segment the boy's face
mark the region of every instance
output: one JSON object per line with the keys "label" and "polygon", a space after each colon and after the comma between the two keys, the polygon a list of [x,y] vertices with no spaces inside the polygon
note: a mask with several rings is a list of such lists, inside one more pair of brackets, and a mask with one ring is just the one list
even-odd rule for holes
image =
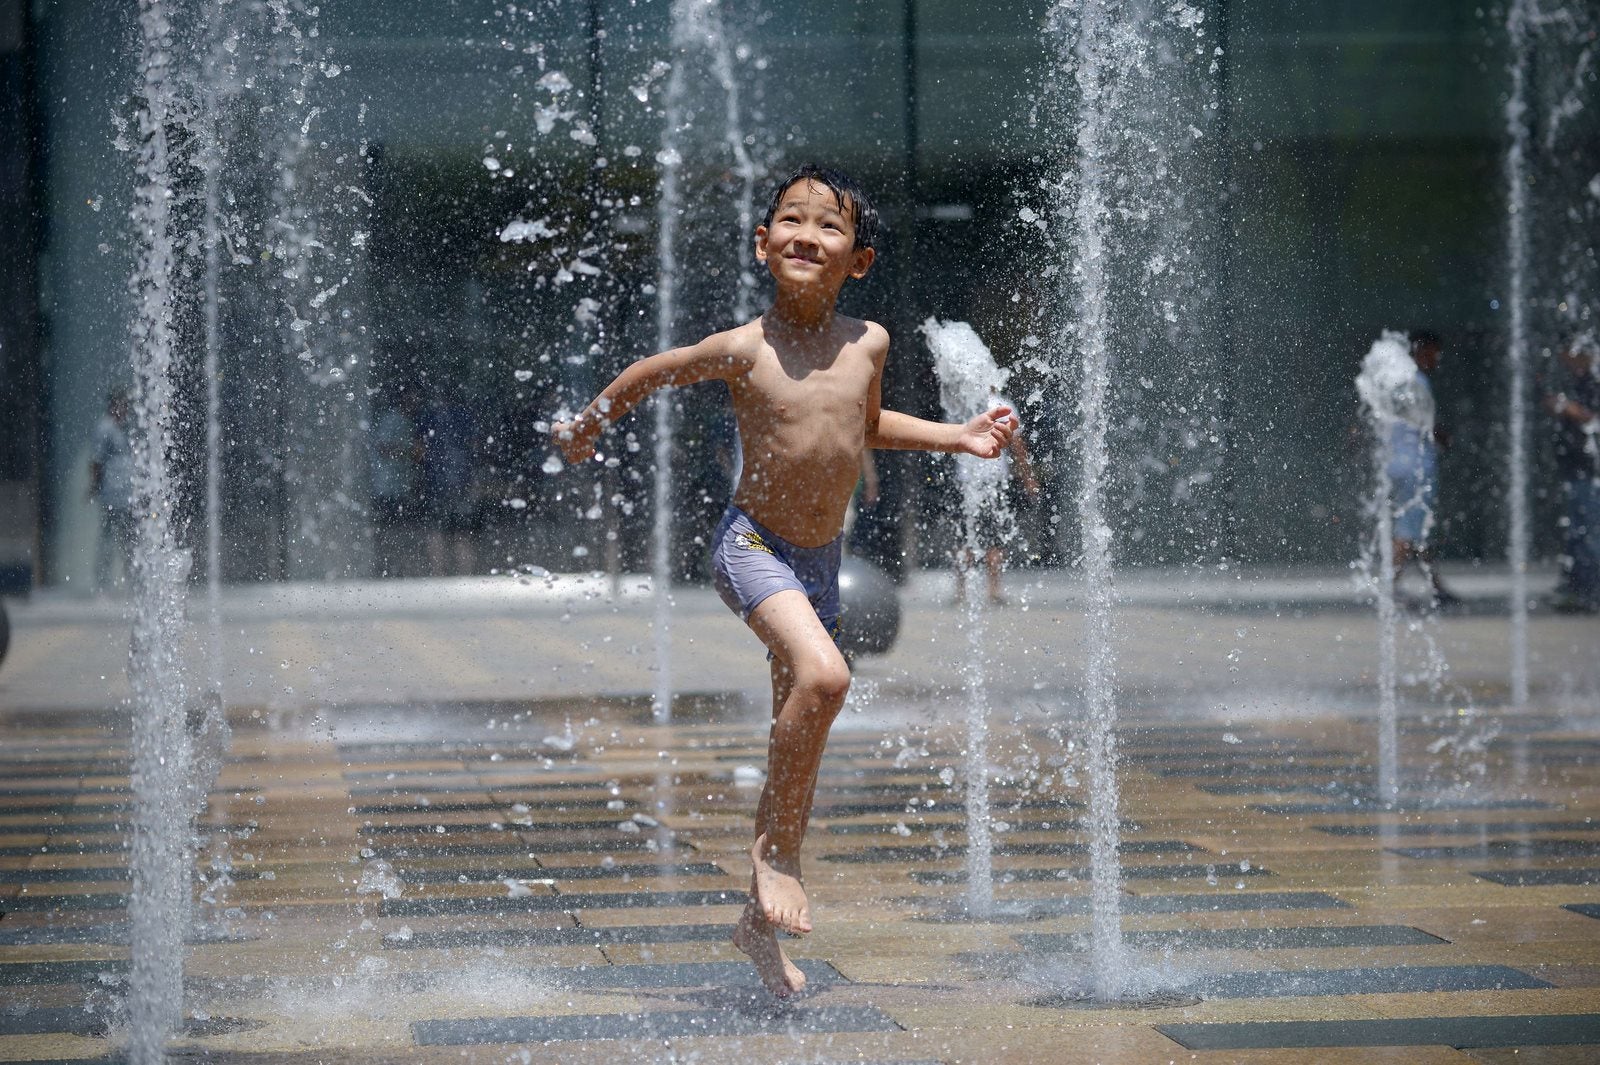
{"label": "boy's face", "polygon": [[836,293],[848,278],[863,278],[876,256],[872,248],[855,248],[854,207],[847,198],[842,205],[829,188],[804,178],[784,189],[769,226],[759,226],[756,231],[757,260],[766,264],[778,285],[799,288],[815,288]]}

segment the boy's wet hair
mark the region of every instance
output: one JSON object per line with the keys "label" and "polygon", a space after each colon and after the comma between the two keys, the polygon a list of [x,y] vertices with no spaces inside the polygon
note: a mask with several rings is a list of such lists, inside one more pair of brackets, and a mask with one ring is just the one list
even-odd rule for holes
{"label": "boy's wet hair", "polygon": [[[854,250],[872,248],[878,235],[879,222],[877,210],[858,183],[842,171],[808,162],[800,166],[776,186],[761,225],[769,229],[784,192],[798,182],[803,180],[823,186],[833,193],[840,210],[851,218],[854,226]],[[846,208],[847,199],[850,206]]]}

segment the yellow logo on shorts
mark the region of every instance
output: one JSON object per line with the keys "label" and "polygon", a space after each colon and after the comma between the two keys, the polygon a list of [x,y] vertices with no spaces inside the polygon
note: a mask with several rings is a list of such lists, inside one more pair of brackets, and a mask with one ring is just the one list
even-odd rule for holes
{"label": "yellow logo on shorts", "polygon": [[758,533],[751,531],[739,533],[738,543],[747,550],[759,551],[775,555],[771,548],[766,545]]}

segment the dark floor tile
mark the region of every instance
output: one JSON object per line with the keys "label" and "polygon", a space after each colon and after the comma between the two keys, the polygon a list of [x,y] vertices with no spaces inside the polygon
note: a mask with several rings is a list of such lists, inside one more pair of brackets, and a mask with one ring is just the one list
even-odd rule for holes
{"label": "dark floor tile", "polygon": [[1203,765],[1223,765],[1242,759],[1250,759],[1245,764],[1258,767],[1278,767],[1284,765],[1284,761],[1262,762],[1258,760],[1269,755],[1282,759],[1292,756],[1299,762],[1341,761],[1347,767],[1365,757],[1357,752],[1325,748],[1296,747],[1291,744],[1263,749],[1258,745],[1253,748],[1244,745],[1196,746],[1177,741],[1173,745],[1160,747],[1138,746],[1122,748],[1119,754],[1134,765],[1175,765],[1198,762]]}
{"label": "dark floor tile", "polygon": [[[761,988],[761,982],[751,964],[743,961],[720,961],[667,964],[632,964],[573,967],[546,967],[538,970],[539,978],[563,989],[627,991],[638,988],[680,988],[703,987]],[[823,961],[800,959],[795,964],[806,974],[809,988],[820,988],[847,981],[833,966]]]}
{"label": "dark floor tile", "polygon": [[1577,904],[1569,904],[1563,907],[1563,908],[1590,918],[1600,919],[1600,904],[1594,903],[1581,903]]}
{"label": "dark floor tile", "polygon": [[128,896],[120,893],[60,895],[31,895],[0,898],[0,913],[9,912],[23,913],[60,912],[83,910],[126,909]]}
{"label": "dark floor tile", "polygon": [[397,867],[397,874],[405,883],[458,883],[463,876],[470,882],[484,883],[515,879],[585,880],[590,879],[708,876],[724,875],[725,871],[718,865],[703,862],[666,864],[641,863],[617,864],[610,866],[532,866],[485,868],[456,867],[438,868]]}
{"label": "dark floor tile", "polygon": [[730,923],[678,925],[680,924],[508,929],[452,930],[384,936],[383,945],[386,949],[443,949],[491,947],[506,948],[533,946],[597,946],[617,944],[712,942],[728,939],[731,929]]}
{"label": "dark floor tile", "polygon": [[[922,845],[871,847],[864,850],[823,855],[820,860],[852,864],[930,860],[963,857],[968,849],[964,844],[952,844],[945,847]],[[992,852],[996,856],[1088,856],[1090,844],[1078,842],[1046,841],[1042,842],[1010,842],[997,845]],[[1205,849],[1183,841],[1143,840],[1123,841],[1119,849],[1124,854],[1206,853]]]}
{"label": "dark floor tile", "polygon": [[743,905],[749,897],[745,891],[696,891],[662,892],[573,893],[556,895],[537,895],[514,898],[507,896],[392,899],[382,901],[382,913],[386,916],[439,916],[486,913],[559,912],[593,909],[615,909]]}
{"label": "dark floor tile", "polygon": [[1411,858],[1428,860],[1557,857],[1591,857],[1600,854],[1600,840],[1541,839],[1537,840],[1495,840],[1471,845],[1410,848],[1386,848],[1392,852]]}
{"label": "dark floor tile", "polygon": [[451,1021],[413,1022],[413,1038],[418,1045],[458,1045],[610,1039],[651,1040],[688,1036],[850,1032],[894,1032],[902,1029],[886,1015],[872,1007],[799,1007],[748,1012],[731,1009]]}
{"label": "dark floor tile", "polygon": [[98,795],[126,795],[128,788],[112,784],[73,784],[71,785],[39,785],[35,788],[28,785],[11,788],[0,788],[0,801],[9,798],[23,798],[30,795],[57,795],[63,798],[92,792]]}
{"label": "dark floor tile", "polygon": [[82,841],[71,841],[52,839],[49,843],[42,845],[0,847],[0,856],[11,857],[38,856],[47,856],[51,854],[98,854],[122,852],[128,850],[126,840],[122,839]]}
{"label": "dark floor tile", "polygon": [[1508,886],[1548,886],[1600,884],[1600,867],[1563,869],[1537,869],[1474,871],[1472,875],[1485,880]]}
{"label": "dark floor tile", "polygon": [[[56,944],[126,945],[129,941],[129,926],[125,921],[82,925],[25,925],[9,928],[0,922],[0,946],[28,946]],[[185,941],[192,944],[238,942],[255,939],[254,935],[228,934],[200,929],[191,931]]]}
{"label": "dark floor tile", "polygon": [[18,1011],[0,1010],[0,1036],[62,1034],[95,1037],[107,1035],[110,1027],[106,1018],[90,1012],[80,1006],[24,1009]]}
{"label": "dark floor tile", "polygon": [[[496,822],[448,823],[437,824],[424,822],[365,826],[360,829],[362,835],[370,836],[416,834],[451,835],[512,831],[521,833],[540,832],[616,832],[620,823],[638,824],[627,815],[620,815],[602,820],[591,819],[527,824],[509,820]],[[443,827],[445,831],[439,832],[438,827]]]}
{"label": "dark floor tile", "polygon": [[[837,835],[903,835],[897,830],[902,826],[909,834],[925,834],[941,831],[966,833],[967,823],[963,817],[956,820],[945,820],[900,822],[898,826],[879,821],[868,823],[834,824],[828,826],[828,832]],[[992,811],[992,819],[1006,821],[1011,831],[1022,832],[1051,831],[1084,831],[1084,826],[1079,820],[1071,817],[1019,820],[999,811]],[[1124,831],[1132,832],[1142,831],[1142,825],[1125,820],[1121,826]],[[941,816],[951,813],[961,815],[962,811],[957,807],[950,811],[939,810]],[[920,812],[908,812],[903,810],[898,811],[909,817],[922,817]],[[814,812],[814,820],[821,820]]]}
{"label": "dark floor tile", "polygon": [[1458,1049],[1497,1047],[1552,1046],[1600,1044],[1600,1013],[1588,1014],[1483,1017],[1473,1016],[1370,1020],[1270,1022],[1156,1025],[1156,1029],[1190,1050],[1233,1050],[1317,1047],[1446,1046]]}
{"label": "dark floor tile", "polygon": [[112,974],[120,978],[127,974],[129,964],[124,961],[53,961],[44,962],[0,963],[0,986],[11,986],[72,983],[91,983],[99,980],[101,974]]}
{"label": "dark floor tile", "polygon": [[1223,761],[1212,765],[1184,766],[1176,765],[1151,767],[1152,772],[1167,778],[1249,777],[1286,778],[1315,776],[1347,778],[1365,778],[1372,772],[1366,767],[1353,765],[1349,762],[1325,764],[1270,762],[1233,762]]}
{"label": "dark floor tile", "polygon": [[[1306,793],[1341,796],[1343,801],[1327,804],[1333,808],[1326,812],[1348,812],[1353,805],[1351,791],[1345,787],[1329,787],[1326,783],[1304,782],[1294,782],[1268,779],[1237,783],[1205,783],[1197,785],[1199,790],[1211,795],[1230,796]],[[1372,801],[1371,792],[1363,788],[1359,795],[1363,807]]]}
{"label": "dark floor tile", "polygon": [[[1120,868],[1123,880],[1167,880],[1205,878],[1209,875],[1228,880],[1239,878],[1277,875],[1257,865],[1242,873],[1235,864],[1220,868],[1194,864],[1168,864],[1164,865],[1125,865]],[[998,869],[994,871],[994,883],[1087,880],[1091,874],[1087,865],[1063,868]],[[915,882],[929,884],[966,883],[969,876],[965,870],[912,870],[909,875]]]}
{"label": "dark floor tile", "polygon": [[1328,970],[1263,971],[1217,974],[1201,982],[1198,989],[1208,997],[1243,998],[1446,992],[1451,991],[1548,989],[1554,985],[1505,965],[1463,965],[1459,966],[1409,966]]}
{"label": "dark floor tile", "polygon": [[682,842],[661,842],[652,835],[641,834],[637,836],[622,836],[612,839],[577,839],[573,840],[493,843],[470,843],[430,845],[424,842],[376,845],[370,848],[374,856],[389,859],[418,858],[446,858],[484,856],[644,852],[674,854],[685,849]]}
{"label": "dark floor tile", "polygon": [[[1170,913],[1345,909],[1351,908],[1348,903],[1322,892],[1292,892],[1221,891],[1213,893],[1146,895],[1125,895],[1118,901],[1123,914],[1166,914]],[[1039,919],[1045,917],[1086,915],[1092,911],[1091,898],[1083,895],[1068,896],[1054,895],[1041,897],[1013,895],[996,901],[994,919],[998,921]],[[961,900],[954,900],[949,912],[959,915],[965,912]],[[909,898],[900,900],[908,906],[926,905],[926,899]],[[936,915],[935,920],[948,919],[943,915]]]}
{"label": "dark floor tile", "polygon": [[1349,904],[1327,893],[1308,891],[1283,892],[1249,891],[1230,891],[1226,892],[1159,895],[1136,895],[1123,898],[1121,904],[1123,911],[1129,913],[1226,912],[1242,910],[1263,910],[1348,909]]}
{"label": "dark floor tile", "polygon": [[[1306,949],[1408,945],[1439,945],[1449,942],[1412,927],[1401,925],[1354,925],[1350,926],[1302,926],[1278,928],[1183,929],[1168,931],[1124,932],[1124,944],[1137,949],[1156,951]],[[1084,933],[1022,933],[1012,937],[1027,950],[1050,953],[1083,951],[1089,948],[1089,936]]]}
{"label": "dark floor tile", "polygon": [[127,866],[111,867],[47,868],[0,870],[0,883],[41,883],[56,882],[127,881],[131,875]]}
{"label": "dark floor tile", "polygon": [[1320,802],[1250,804],[1250,808],[1258,812],[1281,815],[1322,814],[1369,814],[1375,816],[1387,813],[1422,813],[1479,810],[1541,810],[1560,809],[1560,805],[1532,799],[1405,801],[1385,805],[1374,802],[1370,797],[1362,797],[1359,803],[1353,801],[1353,797],[1346,797],[1338,801]]}
{"label": "dark floor tile", "polygon": [[[482,783],[437,784],[429,782],[425,784],[410,783],[404,784],[360,785],[350,786],[347,790],[351,796],[388,797],[397,801],[406,800],[414,801],[420,796],[446,795],[460,793],[487,793],[490,789]],[[569,781],[541,786],[541,791],[545,788],[557,789],[562,787],[581,788],[600,787],[596,784]]]}
{"label": "dark floor tile", "polygon": [[[523,816],[512,812],[512,803],[496,801],[478,802],[408,803],[391,803],[359,804],[354,807],[355,814],[363,816],[402,815],[414,814],[420,816],[430,813],[448,812],[502,811],[508,816]],[[624,806],[617,810],[618,819],[625,819],[627,809],[637,809],[637,802],[609,798],[563,799],[557,802],[543,803],[530,807],[545,810],[584,810],[607,809],[610,802],[623,801]]]}
{"label": "dark floor tile", "polygon": [[[820,820],[877,814],[920,815],[930,814],[941,815],[952,811],[965,812],[959,797],[953,801],[940,798],[933,807],[909,806],[907,800],[890,800],[820,803],[813,809],[813,820]],[[1085,804],[1075,800],[1061,799],[1017,801],[998,800],[991,797],[991,815],[1002,818],[1019,811],[1066,811],[1083,809]]]}
{"label": "dark floor tile", "polygon": [[1314,826],[1317,830],[1331,835],[1347,837],[1427,836],[1479,835],[1490,836],[1548,832],[1600,832],[1600,821],[1568,821],[1488,821],[1416,822],[1394,825],[1371,823]]}

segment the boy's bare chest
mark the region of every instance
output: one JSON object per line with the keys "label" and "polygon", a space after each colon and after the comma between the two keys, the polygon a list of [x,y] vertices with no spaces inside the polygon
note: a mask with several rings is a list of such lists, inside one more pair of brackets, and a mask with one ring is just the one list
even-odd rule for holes
{"label": "boy's bare chest", "polygon": [[845,352],[825,366],[785,365],[773,355],[760,359],[736,391],[736,400],[751,413],[782,421],[805,418],[858,416],[865,411],[874,368],[870,358],[860,353]]}

